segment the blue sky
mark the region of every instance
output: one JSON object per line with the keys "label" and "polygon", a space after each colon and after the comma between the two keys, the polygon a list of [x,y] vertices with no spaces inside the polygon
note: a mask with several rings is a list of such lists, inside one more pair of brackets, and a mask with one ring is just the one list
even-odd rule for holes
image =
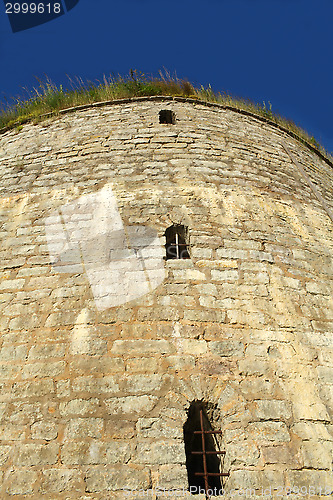
{"label": "blue sky", "polygon": [[332,59],[333,35],[333,4],[332,0],[179,0],[79,0],[78,4],[64,15],[45,24],[13,34],[3,5],[0,2],[0,100],[23,94],[22,87],[31,88],[37,85],[36,77],[43,79],[46,75],[57,84],[68,84],[67,75],[96,80],[112,73],[128,74],[131,68],[150,74],[164,68],[198,85],[211,84],[214,90],[226,91],[234,95],[272,104],[272,109],[293,120],[318,139],[329,151],[333,152],[333,63]]}

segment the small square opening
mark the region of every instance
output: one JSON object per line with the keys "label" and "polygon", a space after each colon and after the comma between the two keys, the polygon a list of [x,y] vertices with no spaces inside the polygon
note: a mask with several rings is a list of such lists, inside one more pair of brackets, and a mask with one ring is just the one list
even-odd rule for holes
{"label": "small square opening", "polygon": [[161,110],[159,113],[159,123],[162,124],[174,124],[176,123],[176,119],[175,114],[173,111],[169,110]]}

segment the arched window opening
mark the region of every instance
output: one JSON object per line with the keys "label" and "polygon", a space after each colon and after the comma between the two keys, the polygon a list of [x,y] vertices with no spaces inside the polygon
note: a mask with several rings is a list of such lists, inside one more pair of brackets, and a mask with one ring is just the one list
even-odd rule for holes
{"label": "arched window opening", "polygon": [[168,228],[165,232],[166,242],[166,259],[190,259],[189,246],[188,227],[181,225],[173,225]]}
{"label": "arched window opening", "polygon": [[161,110],[159,113],[159,123],[162,124],[174,124],[176,123],[176,119],[175,114],[173,111],[169,110]]}
{"label": "arched window opening", "polygon": [[222,431],[213,430],[207,415],[205,402],[199,401],[194,401],[190,406],[188,414],[188,419],[184,426],[184,435],[186,462],[189,486],[189,491],[193,494],[205,493],[210,496],[219,495],[222,489],[222,477],[230,475],[227,473],[222,473],[220,456],[224,455],[226,451],[220,451],[216,437],[217,434],[222,434]]}

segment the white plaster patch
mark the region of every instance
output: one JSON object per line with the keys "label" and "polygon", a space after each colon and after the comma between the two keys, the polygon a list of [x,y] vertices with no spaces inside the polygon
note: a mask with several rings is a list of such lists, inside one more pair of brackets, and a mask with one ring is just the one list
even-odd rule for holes
{"label": "white plaster patch", "polygon": [[116,199],[110,186],[106,185],[103,189],[95,193],[85,195],[55,211],[45,221],[46,234],[49,251],[55,271],[61,273],[81,273],[86,272],[92,291],[97,309],[102,310],[120,305],[142,296],[154,290],[165,279],[165,272],[163,258],[163,248],[155,230],[145,226],[124,226],[117,205]]}

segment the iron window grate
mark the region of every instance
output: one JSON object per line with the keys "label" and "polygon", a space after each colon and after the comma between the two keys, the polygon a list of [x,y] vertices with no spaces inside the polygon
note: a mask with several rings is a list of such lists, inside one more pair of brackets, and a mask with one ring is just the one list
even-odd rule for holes
{"label": "iron window grate", "polygon": [[188,239],[188,228],[182,225],[173,225],[167,229],[165,233],[166,239],[166,259],[190,259]]}
{"label": "iron window grate", "polygon": [[225,455],[226,451],[212,451],[206,450],[205,435],[222,434],[222,430],[216,431],[209,430],[211,431],[204,430],[203,411],[204,410],[200,409],[200,430],[194,431],[192,432],[201,436],[202,451],[191,451],[191,454],[196,455],[202,455],[203,461],[203,472],[194,472],[195,476],[200,476],[204,478],[205,489],[206,495],[210,489],[209,484],[209,477],[225,477],[229,476],[229,473],[217,472],[219,473],[208,472],[207,463],[207,455]]}

